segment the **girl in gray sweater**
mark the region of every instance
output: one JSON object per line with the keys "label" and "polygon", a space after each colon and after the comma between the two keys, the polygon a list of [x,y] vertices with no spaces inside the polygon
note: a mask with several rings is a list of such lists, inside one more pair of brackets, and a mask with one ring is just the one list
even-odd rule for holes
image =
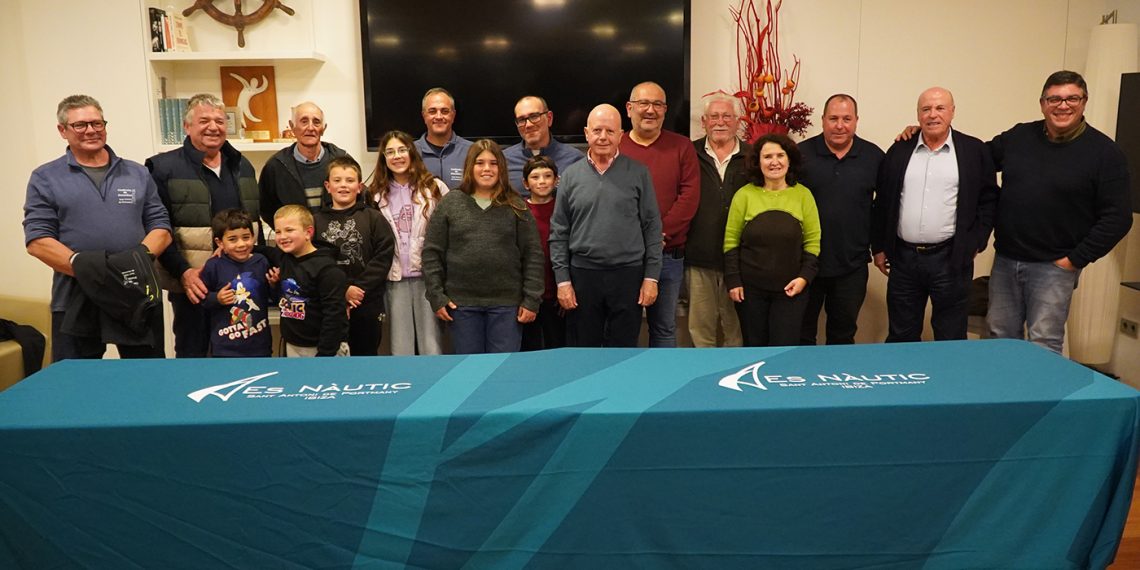
{"label": "girl in gray sweater", "polygon": [[465,160],[463,180],[457,191],[445,195],[429,222],[423,252],[423,265],[428,300],[439,319],[450,324],[454,351],[458,354],[513,352],[520,349],[522,324],[534,321],[544,287],[543,274],[544,257],[534,220],[522,198],[510,188],[506,161],[499,146],[492,141],[484,139],[473,144]]}

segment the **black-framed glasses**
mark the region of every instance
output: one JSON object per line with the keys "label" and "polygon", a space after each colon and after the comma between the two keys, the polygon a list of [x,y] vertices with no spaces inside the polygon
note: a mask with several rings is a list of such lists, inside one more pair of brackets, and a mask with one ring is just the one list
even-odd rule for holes
{"label": "black-framed glasses", "polygon": [[667,107],[666,101],[652,100],[643,100],[629,101],[642,111],[646,110],[652,107],[657,110],[661,110]]}
{"label": "black-framed glasses", "polygon": [[515,124],[520,127],[524,126],[528,121],[537,124],[540,119],[546,115],[550,111],[544,111],[529,114],[524,116],[519,116],[515,118]]}
{"label": "black-framed glasses", "polygon": [[1043,97],[1042,100],[1051,106],[1058,106],[1063,102],[1067,103],[1070,106],[1076,106],[1086,99],[1086,96],[1076,95],[1070,95],[1072,96],[1065,97],[1055,96]]}
{"label": "black-framed glasses", "polygon": [[98,121],[83,121],[71,123],[67,125],[76,132],[85,132],[89,127],[96,132],[102,132],[106,127],[107,121],[100,120]]}

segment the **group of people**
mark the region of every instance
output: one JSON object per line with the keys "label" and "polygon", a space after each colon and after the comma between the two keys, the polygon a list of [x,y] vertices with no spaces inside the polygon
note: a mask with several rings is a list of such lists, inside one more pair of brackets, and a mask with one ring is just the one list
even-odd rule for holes
{"label": "group of people", "polygon": [[[1082,118],[1088,89],[1079,74],[1062,70],[1047,78],[1039,101],[1044,120],[1016,125],[987,143],[951,129],[955,103],[948,89],[928,88],[917,100],[918,129],[907,128],[886,153],[857,135],[858,103],[846,93],[830,96],[822,109],[822,133],[797,144],[783,134],[766,134],[750,144],[740,139],[738,101],[722,93],[705,97],[701,122],[706,136],[695,141],[662,128],[668,104],[664,90],[652,81],[635,85],[624,108],[632,129],[624,134],[620,109],[600,104],[587,115],[585,153],[551,137],[552,112],[540,96],[521,97],[513,111],[521,142],[504,150],[490,140],[469,141],[455,134],[456,100],[443,88],[427,90],[421,104],[426,131],[418,140],[399,130],[383,134],[370,182],[347,152],[324,140],[324,113],[312,102],[295,106],[289,124],[297,141],[269,158],[260,174],[226,139],[224,104],[211,94],[193,96],[184,117],[185,139],[181,147],[149,158],[144,166],[118,157],[107,144],[107,122],[97,100],[77,94],[58,105],[58,130],[69,146],[63,156],[34,170],[28,186],[24,226],[28,252],[55,270],[51,299],[53,360],[100,357],[111,342],[123,357],[161,357],[163,322],[157,287],[169,291],[177,357],[266,356],[271,353],[269,303],[279,306],[285,355],[376,355],[382,320],[387,319],[392,354],[438,354],[445,350],[441,326],[447,326],[455,353],[505,352],[566,346],[637,346],[644,311],[651,347],[677,346],[677,301],[687,283],[689,331],[696,347],[815,344],[820,310],[826,310],[826,343],[853,343],[871,262],[888,277],[889,341],[919,341],[929,298],[935,339],[964,339],[973,262],[995,228],[997,254],[990,285],[989,323],[994,336],[1025,338],[1060,352],[1069,301],[1081,268],[1107,253],[1130,229],[1129,173],[1122,151]],[[108,280],[129,285],[130,296],[102,286]],[[263,222],[272,226],[275,247],[265,246]]]}

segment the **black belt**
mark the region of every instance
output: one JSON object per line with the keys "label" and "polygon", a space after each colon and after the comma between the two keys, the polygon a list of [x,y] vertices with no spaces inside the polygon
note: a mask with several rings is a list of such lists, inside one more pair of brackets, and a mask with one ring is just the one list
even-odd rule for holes
{"label": "black belt", "polygon": [[669,248],[663,249],[663,255],[675,259],[684,259],[685,250],[684,246],[677,246],[679,247]]}
{"label": "black belt", "polygon": [[951,243],[952,239],[947,239],[942,242],[930,244],[911,243],[898,238],[897,242],[898,244],[914,251],[919,254],[931,254],[940,250]]}

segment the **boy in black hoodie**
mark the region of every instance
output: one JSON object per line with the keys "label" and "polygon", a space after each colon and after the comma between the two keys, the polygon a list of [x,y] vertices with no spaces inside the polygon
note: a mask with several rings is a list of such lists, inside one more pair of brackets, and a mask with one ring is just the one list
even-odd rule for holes
{"label": "boy in black hoodie", "polygon": [[360,199],[362,187],[360,166],[353,158],[346,156],[332,159],[329,163],[321,207],[314,215],[315,236],[340,248],[338,264],[348,277],[348,285],[345,299],[349,308],[349,329],[348,338],[351,354],[355,356],[376,356],[381,338],[381,322],[384,312],[384,296],[387,277],[392,262],[395,239],[390,225],[380,212],[367,204],[367,200]]}
{"label": "boy in black hoodie", "polygon": [[312,213],[305,206],[287,205],[276,211],[274,218],[277,247],[286,255],[282,256],[279,276],[281,323],[281,335],[285,342],[285,356],[347,356],[349,352],[346,341],[348,325],[346,297],[347,279],[344,273],[337,265],[337,250],[328,244],[322,243],[320,248],[313,243],[314,230]]}

